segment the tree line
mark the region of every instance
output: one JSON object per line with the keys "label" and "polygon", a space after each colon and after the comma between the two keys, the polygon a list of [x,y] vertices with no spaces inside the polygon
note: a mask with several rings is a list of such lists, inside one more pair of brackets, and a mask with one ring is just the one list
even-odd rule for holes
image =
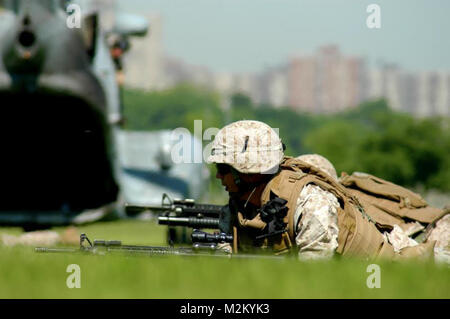
{"label": "tree line", "polygon": [[392,110],[384,99],[365,102],[358,106],[336,114],[325,115],[297,112],[287,107],[275,108],[270,105],[254,103],[248,96],[238,93],[232,96],[228,108],[221,107],[221,98],[218,93],[205,88],[184,84],[166,90],[149,92],[129,89],[124,90],[124,110],[126,121],[125,128],[132,130],[148,130],[171,129],[184,126],[193,132],[194,120],[202,119],[204,129],[211,127],[220,128],[230,122],[245,119],[262,121],[275,128],[279,128],[280,136],[287,147],[286,154],[293,156],[309,153],[318,153],[328,158],[335,166],[338,173],[344,171],[350,173],[356,171],[366,172],[410,188],[420,186],[426,189],[437,189],[445,192],[450,191],[450,119],[442,117],[424,118],[415,118],[410,115]]}

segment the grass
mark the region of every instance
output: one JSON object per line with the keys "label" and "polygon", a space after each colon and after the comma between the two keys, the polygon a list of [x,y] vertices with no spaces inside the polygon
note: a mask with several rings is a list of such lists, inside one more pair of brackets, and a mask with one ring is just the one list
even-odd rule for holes
{"label": "grass", "polygon": [[[0,247],[0,298],[450,298],[450,268],[429,263],[401,263],[387,262],[379,263],[381,270],[381,288],[369,289],[366,285],[368,274],[366,269],[370,262],[344,259],[321,262],[300,262],[296,260],[228,259],[201,257],[127,257],[114,255],[96,256],[73,254],[36,254],[31,247]],[[106,239],[118,239],[131,244],[148,244],[159,245],[164,244],[165,229],[151,222],[135,221],[116,221],[78,227],[79,232],[86,232],[91,238]],[[81,289],[69,289],[66,285],[66,280],[69,274],[65,270],[69,264],[78,264],[81,269]],[[17,228],[0,228],[0,233],[18,234],[22,231]],[[58,232],[64,228],[56,228]]]}

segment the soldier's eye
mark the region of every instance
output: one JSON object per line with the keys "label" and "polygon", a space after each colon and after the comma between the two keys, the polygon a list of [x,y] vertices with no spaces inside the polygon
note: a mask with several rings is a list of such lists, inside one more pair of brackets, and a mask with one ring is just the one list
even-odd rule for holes
{"label": "soldier's eye", "polygon": [[220,175],[224,175],[228,174],[231,170],[229,165],[223,164],[216,164],[216,166],[217,170]]}

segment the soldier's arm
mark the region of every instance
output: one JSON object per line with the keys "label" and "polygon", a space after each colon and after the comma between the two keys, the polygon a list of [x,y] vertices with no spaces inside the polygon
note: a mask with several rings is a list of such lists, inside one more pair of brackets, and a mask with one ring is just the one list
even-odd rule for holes
{"label": "soldier's arm", "polygon": [[333,256],[338,244],[337,239],[338,235],[337,214],[337,210],[339,203],[334,195],[314,185],[306,185],[303,189],[298,199],[296,211],[294,216],[294,220],[296,227],[296,245],[298,246],[299,256],[300,259],[312,259],[329,258]]}

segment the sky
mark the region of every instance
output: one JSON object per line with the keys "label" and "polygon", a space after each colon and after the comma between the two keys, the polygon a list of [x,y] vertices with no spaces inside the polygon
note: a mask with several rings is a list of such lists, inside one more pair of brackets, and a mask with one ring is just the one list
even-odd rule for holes
{"label": "sky", "polygon": [[[336,44],[344,54],[362,56],[372,66],[383,62],[396,64],[405,69],[413,71],[450,71],[450,0],[444,0],[118,0],[120,9],[135,13],[156,12],[160,14],[163,20],[163,40],[165,52],[172,56],[180,58],[191,64],[206,66],[216,71],[249,72],[256,72],[268,67],[283,64],[294,54],[312,54],[321,46],[328,44]],[[373,3],[379,5],[381,10],[381,29],[369,29],[366,25],[366,20],[370,13],[366,12],[367,6]]]}

